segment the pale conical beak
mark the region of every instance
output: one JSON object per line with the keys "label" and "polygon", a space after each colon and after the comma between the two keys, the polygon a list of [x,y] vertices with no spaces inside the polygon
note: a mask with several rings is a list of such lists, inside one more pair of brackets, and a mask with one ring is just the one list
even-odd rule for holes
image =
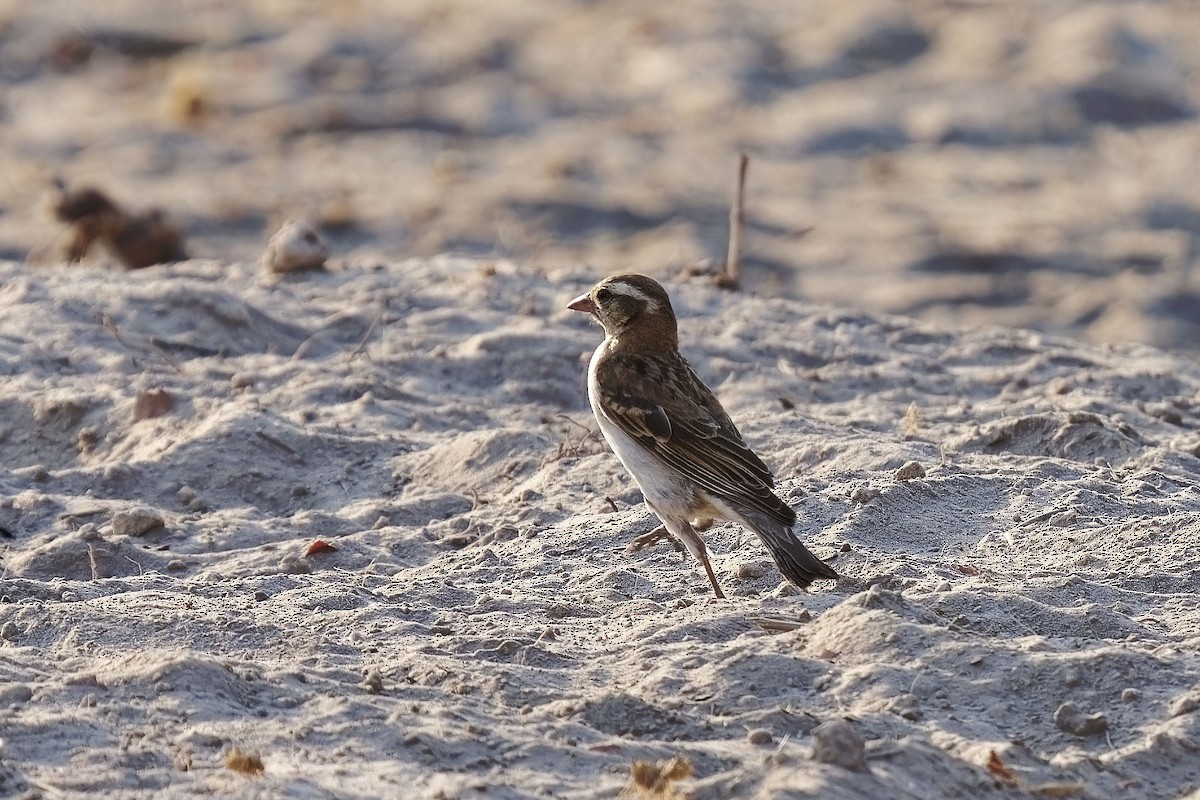
{"label": "pale conical beak", "polygon": [[591,293],[585,293],[571,301],[567,306],[568,309],[586,313],[595,314],[597,309],[589,294]]}

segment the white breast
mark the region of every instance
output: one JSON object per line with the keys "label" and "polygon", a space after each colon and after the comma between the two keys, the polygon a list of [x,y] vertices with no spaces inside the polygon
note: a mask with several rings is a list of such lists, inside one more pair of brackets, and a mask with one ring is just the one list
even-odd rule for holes
{"label": "white breast", "polygon": [[686,519],[690,517],[689,507],[693,492],[687,480],[665,465],[629,435],[617,424],[606,416],[599,403],[600,394],[597,378],[597,369],[600,358],[610,345],[611,340],[607,338],[594,353],[589,366],[588,383],[589,400],[602,433],[614,452],[636,482],[649,504],[662,514]]}

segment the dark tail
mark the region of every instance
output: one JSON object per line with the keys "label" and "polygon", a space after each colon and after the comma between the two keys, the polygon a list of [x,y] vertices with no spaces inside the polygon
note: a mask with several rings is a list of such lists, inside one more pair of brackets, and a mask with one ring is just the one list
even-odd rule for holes
{"label": "dark tail", "polygon": [[811,553],[795,535],[792,528],[760,512],[751,509],[741,511],[747,527],[755,533],[767,548],[784,577],[800,588],[806,588],[814,581],[820,579],[837,579],[838,575],[830,566]]}

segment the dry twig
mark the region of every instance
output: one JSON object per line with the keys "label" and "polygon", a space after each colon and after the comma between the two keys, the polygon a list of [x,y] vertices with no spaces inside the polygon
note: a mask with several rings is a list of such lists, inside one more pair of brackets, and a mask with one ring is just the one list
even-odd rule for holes
{"label": "dry twig", "polygon": [[738,166],[734,199],[730,214],[730,229],[727,258],[723,270],[716,275],[714,280],[717,286],[728,289],[736,289],[740,287],[741,265],[741,242],[744,223],[744,194],[749,158],[745,153],[739,153]]}

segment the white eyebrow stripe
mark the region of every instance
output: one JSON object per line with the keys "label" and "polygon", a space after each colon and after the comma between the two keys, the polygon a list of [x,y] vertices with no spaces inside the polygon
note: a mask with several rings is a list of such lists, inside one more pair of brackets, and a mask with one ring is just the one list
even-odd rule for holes
{"label": "white eyebrow stripe", "polygon": [[607,285],[607,287],[610,291],[640,300],[646,303],[653,308],[658,308],[658,303],[644,292],[638,288],[623,282],[615,282]]}

